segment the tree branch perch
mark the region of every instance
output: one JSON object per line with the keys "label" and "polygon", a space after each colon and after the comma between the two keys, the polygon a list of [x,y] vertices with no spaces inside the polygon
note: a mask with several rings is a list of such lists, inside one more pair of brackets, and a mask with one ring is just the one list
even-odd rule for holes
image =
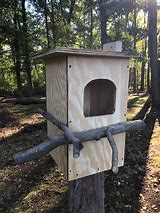
{"label": "tree branch perch", "polygon": [[[85,142],[93,140],[96,140],[107,137],[111,146],[112,150],[112,170],[113,172],[117,172],[118,162],[118,151],[115,142],[113,138],[113,135],[121,133],[139,129],[143,129],[145,126],[144,122],[140,120],[135,120],[137,121],[123,122],[111,125],[85,131],[77,132],[73,132],[72,134],[81,142]],[[63,145],[67,144],[72,144],[70,140],[69,142],[64,135],[61,135],[57,136],[48,136],[48,139],[38,145],[26,150],[19,152],[14,155],[14,159],[17,164],[21,164],[32,160],[40,157],[46,154],[57,147]],[[98,138],[97,137],[98,134]]]}
{"label": "tree branch perch", "polygon": [[84,146],[80,143],[79,139],[74,136],[67,126],[67,125],[61,122],[57,119],[54,117],[49,113],[45,111],[40,108],[38,108],[37,111],[39,113],[45,118],[53,124],[57,126],[59,129],[63,131],[66,139],[73,144],[73,156],[74,158],[78,158],[80,155],[80,151],[83,147]]}

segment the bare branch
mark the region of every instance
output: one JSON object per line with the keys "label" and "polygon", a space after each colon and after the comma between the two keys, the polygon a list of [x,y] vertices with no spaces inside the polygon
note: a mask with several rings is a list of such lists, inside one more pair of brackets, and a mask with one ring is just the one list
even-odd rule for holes
{"label": "bare branch", "polygon": [[37,110],[38,114],[39,113],[43,116],[49,121],[63,131],[66,138],[69,142],[73,144],[73,156],[74,158],[78,158],[80,155],[80,151],[83,147],[84,146],[80,143],[79,139],[74,136],[70,131],[66,124],[65,124],[61,122],[57,119],[54,117],[49,113],[39,108]]}
{"label": "bare branch", "polygon": [[[113,146],[113,142],[112,135],[118,134],[124,132],[126,132],[139,129],[143,129],[145,126],[144,122],[140,120],[135,120],[137,121],[123,122],[111,125],[85,131],[79,132],[73,132],[72,134],[81,142],[85,142],[93,140],[98,140],[101,138],[105,138],[106,134],[109,139],[112,150],[112,159],[114,159],[114,158],[113,155],[115,156],[116,150]],[[21,151],[22,152],[17,153],[14,155],[14,159],[17,164],[21,164],[32,160],[40,157],[46,154],[60,145],[71,144],[71,141],[68,141],[64,135],[61,135],[57,136],[48,136],[48,139],[40,144],[29,149]],[[113,161],[115,161],[112,166],[116,165],[117,164],[115,160]],[[114,168],[112,167],[114,171],[116,171]]]}
{"label": "bare branch", "polygon": [[106,134],[107,137],[109,142],[112,149],[112,168],[111,168],[113,172],[113,173],[117,173],[118,171],[118,150],[114,139],[113,136],[110,131],[107,131]]}

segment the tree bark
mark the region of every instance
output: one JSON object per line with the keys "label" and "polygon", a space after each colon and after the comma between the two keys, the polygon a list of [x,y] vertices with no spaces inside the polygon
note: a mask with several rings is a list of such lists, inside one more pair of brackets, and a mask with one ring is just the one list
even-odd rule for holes
{"label": "tree bark", "polygon": [[103,213],[105,212],[104,203],[104,172],[86,177],[69,182],[69,212],[72,213]]}
{"label": "tree bark", "polygon": [[[133,21],[134,34],[134,44],[133,48],[135,52],[136,50],[136,44],[137,30],[137,17],[136,4],[136,0],[134,0],[134,12],[133,16],[134,22]],[[133,91],[136,92],[137,88],[137,77],[136,73],[137,65],[137,61],[138,60],[134,59],[133,75],[134,76],[133,83]]]}
{"label": "tree bark", "polygon": [[[146,58],[147,44],[147,38],[145,37],[144,47],[142,44],[143,54],[142,64],[141,71],[141,85],[140,90],[143,91],[144,91],[144,84],[145,72]],[[146,24],[146,15],[144,12],[144,27]]]}
{"label": "tree bark", "polygon": [[107,18],[105,14],[105,7],[102,5],[104,4],[100,5],[100,16],[101,30],[101,45],[103,48],[103,44],[107,43],[108,38],[107,35],[106,29],[107,25],[106,24]]}
{"label": "tree bark", "polygon": [[44,9],[45,23],[46,31],[47,43],[49,49],[51,47],[50,42],[49,32],[48,19],[48,14],[47,1],[45,0],[44,3]]}
{"label": "tree bark", "polygon": [[[93,9],[91,6],[90,11],[90,43],[89,41],[90,45],[89,44],[90,48],[91,50],[93,46]],[[92,3],[92,2],[91,1],[91,3]]]}
{"label": "tree bark", "polygon": [[144,91],[144,81],[145,67],[145,62],[144,58],[142,62],[141,73],[141,83],[140,90],[143,91]]}
{"label": "tree bark", "polygon": [[14,62],[14,68],[16,76],[17,91],[17,95],[18,97],[22,97],[23,96],[22,93],[22,89],[21,76],[20,71],[21,67],[20,56],[20,49],[19,40],[18,25],[17,8],[17,1],[14,3],[16,3],[14,16],[13,20],[14,24],[14,28],[15,32],[14,41],[13,43],[14,51],[11,52],[13,52]]}
{"label": "tree bark", "polygon": [[141,70],[141,83],[140,90],[143,91],[144,91],[144,86],[145,72],[146,58],[147,43],[147,41],[145,37],[145,41],[143,53],[142,65]]}
{"label": "tree bark", "polygon": [[149,37],[150,55],[151,73],[151,90],[152,104],[152,108],[156,110],[156,111],[159,110],[160,106],[160,75],[158,70],[157,51],[157,1],[155,0],[148,0],[149,16],[148,14],[149,24]]}
{"label": "tree bark", "polygon": [[23,29],[23,33],[24,39],[23,37],[24,45],[23,43],[24,47],[24,65],[27,76],[28,85],[29,93],[30,96],[33,96],[34,93],[32,84],[31,67],[30,52],[29,47],[28,34],[27,19],[26,15],[25,0],[23,0],[21,1],[22,7],[22,15]]}
{"label": "tree bark", "polygon": [[148,61],[147,75],[147,92],[150,93],[150,61]]}
{"label": "tree bark", "polygon": [[148,62],[147,75],[147,92],[150,93],[150,49],[149,40],[149,36],[148,38]]}
{"label": "tree bark", "polygon": [[53,47],[56,47],[56,32],[55,34],[56,30],[55,22],[54,13],[54,0],[51,0],[51,14],[50,18],[51,16],[52,28],[52,32],[53,42],[52,43]]}
{"label": "tree bark", "polygon": [[115,21],[115,39],[116,41],[120,40],[121,36],[120,35],[120,16],[121,18],[120,13],[118,9],[117,14],[117,19],[119,19]]}

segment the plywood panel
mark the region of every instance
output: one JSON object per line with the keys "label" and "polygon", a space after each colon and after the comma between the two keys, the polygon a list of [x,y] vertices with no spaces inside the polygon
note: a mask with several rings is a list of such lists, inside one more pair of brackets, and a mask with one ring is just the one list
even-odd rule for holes
{"label": "plywood panel", "polygon": [[[46,60],[46,83],[47,103],[47,111],[61,121],[67,124],[67,85],[66,64],[66,58],[64,55],[63,57],[59,57],[52,59],[50,59]],[[58,165],[61,170],[67,175],[67,146],[61,146],[50,152],[51,155]],[[59,129],[49,122],[47,122],[48,135],[58,135],[63,133],[59,130]]]}
{"label": "plywood panel", "polygon": [[[80,57],[73,56],[69,56],[68,59],[68,122],[69,126],[72,131],[80,131],[95,128],[112,124],[119,122],[126,121],[127,102],[128,84],[128,75],[129,71],[128,64],[128,59],[108,58]],[[105,141],[108,139],[102,139],[99,141],[91,141],[84,144],[84,148],[81,152],[80,158],[75,159],[73,158],[72,151],[73,147],[69,144],[68,151],[69,180],[71,180],[92,174],[102,171],[107,170],[111,168],[111,150],[110,146],[108,142]],[[114,82],[116,89],[116,103],[115,110],[114,114],[110,115],[95,116],[89,117],[85,117],[83,113],[84,87],[93,79],[108,79]],[[125,134],[124,133],[114,136],[117,145],[119,154],[119,166],[123,166],[124,162]],[[91,106],[88,104],[87,109]]]}

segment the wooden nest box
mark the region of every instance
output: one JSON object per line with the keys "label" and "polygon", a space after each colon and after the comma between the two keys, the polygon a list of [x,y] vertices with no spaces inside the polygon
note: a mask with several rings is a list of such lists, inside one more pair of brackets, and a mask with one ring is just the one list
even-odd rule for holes
{"label": "wooden nest box", "polygon": [[[75,49],[61,48],[50,50],[44,53],[39,54],[34,57],[44,59],[46,67],[46,83],[47,105],[47,111],[62,122],[66,123],[72,132],[86,130],[126,121],[128,87],[129,65],[129,59],[130,55],[121,52],[93,51]],[[112,151],[109,143],[106,142],[107,139],[102,139],[99,141],[90,141],[84,144],[84,148],[81,150],[80,157],[75,159],[73,156],[73,145],[69,145],[61,146],[50,152],[51,155],[57,163],[59,167],[65,174],[69,181],[110,169],[112,160]],[[124,163],[125,137],[125,132],[114,136],[118,149],[118,166],[122,166]],[[58,128],[53,126],[49,121],[48,124],[48,135],[58,135],[63,133]]]}

